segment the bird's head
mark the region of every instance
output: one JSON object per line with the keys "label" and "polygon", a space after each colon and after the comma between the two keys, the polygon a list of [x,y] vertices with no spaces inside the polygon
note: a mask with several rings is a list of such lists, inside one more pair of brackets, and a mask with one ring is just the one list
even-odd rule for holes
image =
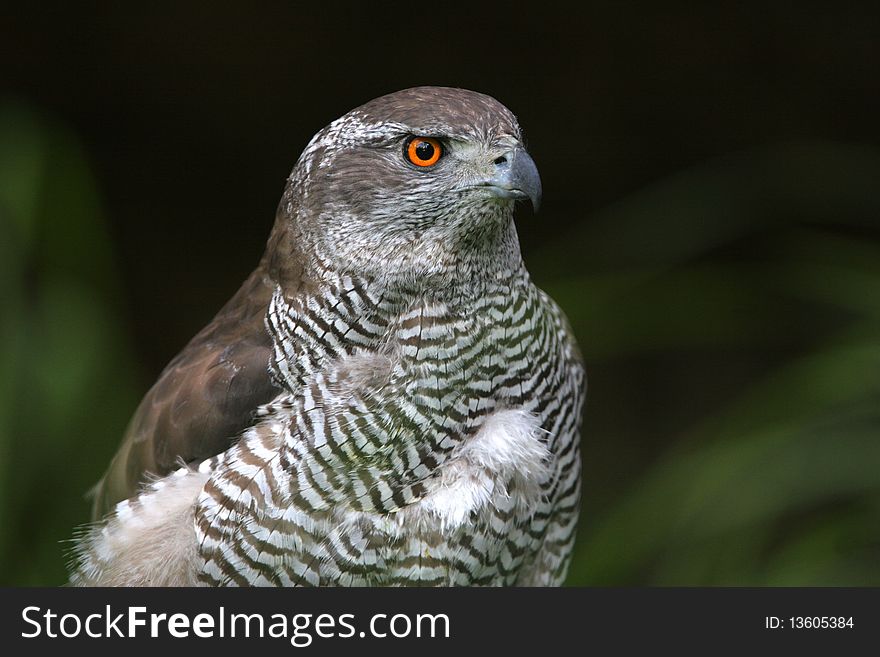
{"label": "bird's head", "polygon": [[525,150],[516,117],[494,98],[475,92],[453,88],[419,87],[381,96],[351,111],[320,131],[305,149],[292,174],[280,210],[312,248],[336,266],[369,273],[381,262],[383,270],[394,269],[415,277],[461,267],[464,261],[483,251],[487,258],[493,247],[514,249],[519,258],[512,222],[514,201],[529,199],[536,210],[540,202],[541,184],[536,165]]}

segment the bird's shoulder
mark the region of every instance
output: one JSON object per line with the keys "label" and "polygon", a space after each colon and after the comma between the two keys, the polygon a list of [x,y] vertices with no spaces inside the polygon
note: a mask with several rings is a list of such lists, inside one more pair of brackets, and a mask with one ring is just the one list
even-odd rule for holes
{"label": "bird's shoulder", "polygon": [[236,441],[241,431],[252,424],[256,410],[282,392],[269,375],[271,339],[264,325],[264,317],[275,286],[264,267],[259,267],[245,282],[233,297],[166,367],[142,400],[130,422],[119,449],[95,492],[93,516],[101,517],[117,502],[134,494],[150,479],[164,476],[184,463],[196,462],[220,453]]}

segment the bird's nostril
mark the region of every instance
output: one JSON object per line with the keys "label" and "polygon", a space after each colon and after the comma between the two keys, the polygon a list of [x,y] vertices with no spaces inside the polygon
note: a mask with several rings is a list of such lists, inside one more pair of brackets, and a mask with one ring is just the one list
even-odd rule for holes
{"label": "bird's nostril", "polygon": [[507,162],[507,158],[504,156],[499,156],[494,160],[494,164],[499,165],[503,164]]}

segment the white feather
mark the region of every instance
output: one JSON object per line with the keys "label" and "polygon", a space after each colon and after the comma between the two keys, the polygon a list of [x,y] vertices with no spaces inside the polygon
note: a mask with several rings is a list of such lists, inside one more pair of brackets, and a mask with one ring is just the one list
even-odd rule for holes
{"label": "white feather", "polygon": [[154,483],[132,503],[123,500],[105,522],[91,528],[77,546],[81,564],[72,578],[73,583],[82,586],[194,586],[199,584],[196,576],[200,568],[193,516],[195,500],[208,478],[208,474],[182,469]]}
{"label": "white feather", "polygon": [[[428,492],[419,502],[399,512],[399,522],[439,523],[442,531],[454,530],[469,521],[472,514],[491,505],[498,506],[503,499],[507,503],[513,494],[515,504],[528,510],[540,503],[542,486],[549,476],[548,458],[550,454],[545,443],[540,439],[541,431],[538,418],[524,410],[510,409],[495,412],[487,419],[477,434],[458,449],[451,459],[441,467],[440,474],[429,487]],[[507,489],[510,484],[514,487],[513,493]]]}

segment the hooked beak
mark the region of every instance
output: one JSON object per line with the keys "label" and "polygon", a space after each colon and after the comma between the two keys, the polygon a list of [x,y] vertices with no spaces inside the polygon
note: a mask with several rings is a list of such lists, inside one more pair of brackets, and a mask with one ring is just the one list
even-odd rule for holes
{"label": "hooked beak", "polygon": [[540,177],[535,163],[526,151],[522,148],[516,147],[495,159],[495,175],[478,186],[487,188],[495,195],[500,198],[513,199],[530,199],[534,210],[538,211],[540,206],[542,190]]}

